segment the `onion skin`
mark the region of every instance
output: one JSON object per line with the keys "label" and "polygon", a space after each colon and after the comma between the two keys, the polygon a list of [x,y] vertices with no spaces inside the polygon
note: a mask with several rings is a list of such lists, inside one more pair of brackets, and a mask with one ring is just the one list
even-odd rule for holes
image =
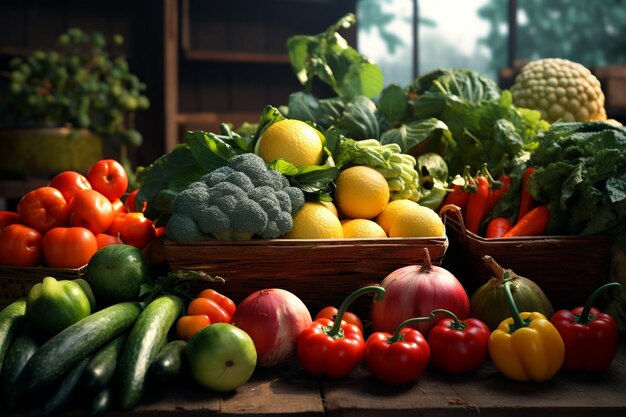
{"label": "onion skin", "polygon": [[265,367],[281,366],[295,359],[297,339],[301,331],[313,322],[309,311],[302,301],[292,293],[286,290],[273,288],[261,290],[251,294],[238,305],[233,317],[233,324],[250,335],[257,351],[257,365]]}
{"label": "onion skin", "polygon": [[486,255],[482,259],[495,275],[472,294],[470,301],[471,308],[470,312],[471,316],[484,322],[493,332],[501,322],[512,316],[506,300],[503,287],[504,281],[504,272],[509,271],[512,295],[519,312],[539,312],[549,319],[554,312],[551,303],[543,291],[534,281],[516,274],[510,270],[506,270],[496,263],[490,256]]}
{"label": "onion skin", "polygon": [[[428,316],[433,309],[446,309],[452,311],[461,321],[469,317],[470,307],[468,295],[463,287],[453,274],[441,267],[431,265],[427,249],[425,249],[425,261],[423,266],[414,265],[406,266],[393,271],[382,281],[381,285],[385,290],[385,295],[382,301],[373,303],[371,312],[373,329],[376,332],[385,332],[393,334],[398,325],[409,318]],[[433,321],[416,323],[410,326],[427,336],[431,328],[435,326],[438,319]]]}

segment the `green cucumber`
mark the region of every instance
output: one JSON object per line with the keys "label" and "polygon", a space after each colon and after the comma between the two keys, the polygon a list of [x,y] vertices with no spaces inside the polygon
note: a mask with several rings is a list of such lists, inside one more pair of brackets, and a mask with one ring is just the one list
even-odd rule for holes
{"label": "green cucumber", "polygon": [[26,300],[24,298],[16,300],[0,311],[0,370],[1,372],[5,357],[11,344],[25,321]]}
{"label": "green cucumber", "polygon": [[102,346],[131,327],[135,322],[142,311],[138,302],[125,302],[116,304],[92,314],[68,327],[63,330],[43,344],[27,363],[13,386],[9,388],[9,406],[15,406],[21,398],[25,398],[37,396],[38,392],[45,389],[58,380],[86,357],[92,354]]}
{"label": "green cucumber", "polygon": [[123,348],[128,337],[129,332],[125,332],[106,344],[101,350],[94,354],[83,373],[82,378],[82,386],[87,390],[93,393],[99,392],[107,386],[114,376],[116,367]]}
{"label": "green cucumber", "polygon": [[152,362],[166,341],[168,332],[182,311],[183,303],[179,297],[172,295],[163,295],[156,298],[147,305],[134,325],[121,355],[116,376],[115,395],[120,407],[124,410],[131,410],[140,400],[144,391],[147,373]]}
{"label": "green cucumber", "polygon": [[3,395],[7,395],[8,388],[14,384],[19,374],[25,365],[43,343],[42,338],[34,333],[30,326],[26,324],[14,340],[9,349],[5,357],[0,379]]}
{"label": "green cucumber", "polygon": [[166,344],[159,352],[152,364],[150,370],[151,374],[157,381],[164,382],[170,382],[179,378],[183,371],[185,357],[184,352],[187,342],[183,340],[175,340]]}
{"label": "green cucumber", "polygon": [[90,412],[90,416],[99,416],[104,414],[111,409],[113,404],[112,394],[112,390],[109,386],[97,394],[92,401],[91,406]]}
{"label": "green cucumber", "polygon": [[58,411],[68,403],[74,393],[82,374],[90,359],[88,356],[82,360],[73,368],[68,372],[61,382],[59,386],[50,398],[48,398],[43,407],[43,415],[48,416],[53,414]]}

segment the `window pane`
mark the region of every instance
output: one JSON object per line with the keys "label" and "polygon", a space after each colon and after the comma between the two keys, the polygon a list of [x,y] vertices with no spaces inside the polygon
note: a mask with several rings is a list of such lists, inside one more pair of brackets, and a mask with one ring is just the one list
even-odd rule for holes
{"label": "window pane", "polygon": [[[489,33],[489,23],[478,13],[490,0],[419,0],[419,73],[423,74],[432,70],[445,67],[464,68],[476,70],[495,80],[497,75],[497,66],[504,66],[506,62],[506,54],[499,54],[496,60],[498,64],[492,64],[492,49],[487,47],[483,41]],[[500,14],[503,10],[506,19],[507,0],[496,0],[491,3],[497,3],[495,11]],[[506,36],[506,25],[504,31]]]}
{"label": "window pane", "polygon": [[577,0],[525,0],[517,2],[518,33],[516,59],[523,61],[547,57],[557,57],[569,59],[591,67],[626,63],[626,0],[607,0],[599,1]]}
{"label": "window pane", "polygon": [[385,79],[385,86],[394,83],[405,85],[412,81],[413,44],[412,28],[413,22],[413,8],[412,1],[404,0],[359,0],[357,7],[358,51],[376,62],[383,72]]}

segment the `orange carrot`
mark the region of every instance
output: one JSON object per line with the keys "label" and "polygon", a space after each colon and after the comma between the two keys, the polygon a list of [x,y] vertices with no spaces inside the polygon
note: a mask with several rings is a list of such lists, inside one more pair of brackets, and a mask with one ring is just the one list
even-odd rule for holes
{"label": "orange carrot", "polygon": [[550,213],[548,206],[544,205],[533,208],[513,226],[514,227],[502,236],[505,238],[509,237],[528,236],[536,236],[544,234],[546,231],[549,223]]}
{"label": "orange carrot", "polygon": [[512,222],[508,218],[502,217],[496,217],[490,221],[487,227],[485,235],[486,238],[499,238],[504,236],[513,226]]}

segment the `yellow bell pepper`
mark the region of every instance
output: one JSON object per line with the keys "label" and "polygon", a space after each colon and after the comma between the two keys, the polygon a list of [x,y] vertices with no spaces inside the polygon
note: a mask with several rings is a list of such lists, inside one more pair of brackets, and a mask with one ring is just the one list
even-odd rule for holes
{"label": "yellow bell pepper", "polygon": [[522,381],[534,380],[538,382],[550,379],[558,372],[564,362],[565,349],[563,341],[558,331],[543,314],[536,312],[527,312],[519,313],[511,295],[510,283],[505,282],[504,287],[506,297],[513,316],[501,322],[497,329],[492,332],[489,341],[489,353],[494,364],[502,374],[513,380]]}

